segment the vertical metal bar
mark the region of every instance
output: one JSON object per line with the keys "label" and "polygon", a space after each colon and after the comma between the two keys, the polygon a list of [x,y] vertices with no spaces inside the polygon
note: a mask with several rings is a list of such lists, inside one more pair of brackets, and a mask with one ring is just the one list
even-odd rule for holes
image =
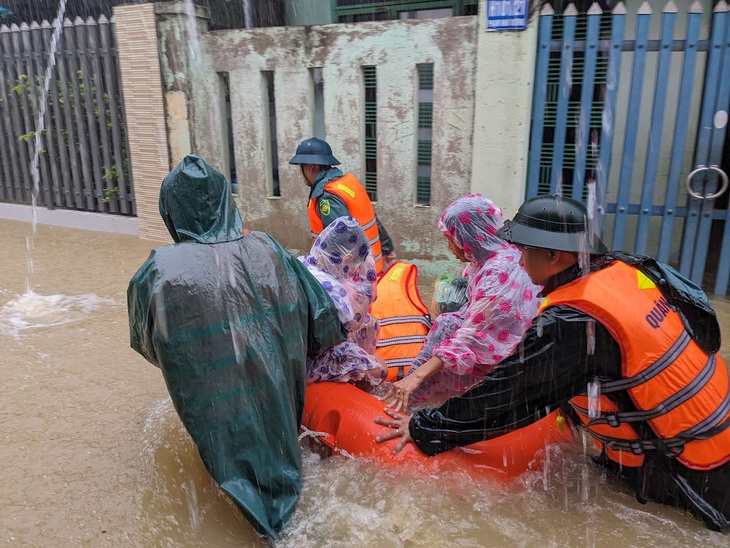
{"label": "vertical metal bar", "polygon": [[[7,201],[15,202],[15,193],[13,187],[13,183],[15,175],[11,166],[11,160],[14,156],[13,149],[13,138],[10,129],[10,107],[7,96],[6,85],[6,79],[10,76],[6,74],[6,68],[8,65],[2,46],[2,40],[0,40],[0,156],[4,161],[0,159],[0,168],[2,171],[3,182],[0,189],[2,192],[0,198]],[[8,26],[3,25],[0,29],[0,33],[4,33],[9,32]]]}
{"label": "vertical metal bar", "polygon": [[554,13],[553,8],[547,3],[541,8],[539,23],[537,65],[533,96],[532,124],[531,129],[529,167],[527,185],[527,198],[535,197],[538,191],[540,164],[542,152],[547,84],[547,76],[550,57],[551,36]]}
{"label": "vertical metal bar", "polygon": [[661,150],[663,124],[672,53],[672,46],[677,7],[673,0],[669,0],[662,12],[662,26],[659,58],[654,92],[653,107],[645,169],[641,195],[641,199],[637,230],[634,249],[637,254],[646,254],[651,221],[659,158]]}
{"label": "vertical metal bar", "polygon": [[[55,52],[56,62],[51,76],[50,93],[50,107],[47,111],[51,117],[51,124],[48,128],[47,136],[55,132],[55,156],[49,155],[52,168],[60,172],[60,179],[54,176],[54,188],[57,193],[57,206],[74,208],[74,200],[72,195],[70,173],[67,144],[63,132],[64,123],[59,94],[59,83],[64,79],[63,72],[60,68],[63,57],[63,47],[60,40],[58,44],[60,51]],[[50,56],[50,47],[53,30],[50,24],[44,20],[41,25],[43,36],[43,48]],[[63,23],[54,19],[54,26]]]}
{"label": "vertical metal bar", "polygon": [[28,175],[24,179],[25,198],[27,203],[31,203],[35,194],[35,185],[31,168],[31,160],[34,155],[33,139],[31,133],[35,130],[33,105],[29,97],[35,94],[34,83],[29,70],[32,65],[29,48],[30,43],[26,49],[26,40],[29,36],[29,28],[26,23],[22,23],[18,31],[11,35],[15,52],[16,68],[20,90],[18,98],[22,113],[22,119],[24,142],[21,146],[27,156],[27,169]]}
{"label": "vertical metal bar", "polygon": [[560,89],[557,107],[553,146],[553,154],[551,168],[551,192],[562,194],[563,165],[569,101],[571,92],[575,29],[578,13],[573,3],[567,6],[563,14],[563,38],[561,50]]}
{"label": "vertical metal bar", "polygon": [[97,23],[89,16],[86,27],[88,44],[87,55],[90,61],[95,92],[96,109],[98,113],[98,131],[101,137],[101,145],[103,160],[103,167],[104,175],[101,176],[100,183],[102,187],[99,191],[99,200],[98,207],[100,211],[110,211],[114,213],[118,213],[117,199],[111,196],[107,198],[103,193],[103,189],[106,185],[105,178],[111,177],[112,164],[109,131],[106,113],[106,103],[104,99],[104,82],[101,69]]}
{"label": "vertical metal bar", "polygon": [[675,120],[675,124],[665,202],[665,212],[662,221],[657,258],[660,262],[669,263],[676,210],[678,194],[681,182],[680,180],[687,134],[697,53],[697,49],[702,12],[702,4],[696,0],[689,8],[687,20],[687,37]]}
{"label": "vertical metal bar", "polygon": [[622,56],[622,48],[625,30],[626,6],[620,1],[612,11],[612,28],[610,54],[607,74],[606,91],[602,116],[602,128],[600,140],[599,160],[596,169],[596,197],[598,205],[596,220],[596,233],[601,235],[604,215],[605,194],[607,190],[611,163],[612,147],[615,125],[615,115],[617,96],[620,80],[620,71]]}
{"label": "vertical metal bar", "polygon": [[579,118],[579,128],[576,140],[576,157],[571,197],[581,201],[585,182],[586,163],[589,144],[591,112],[593,100],[600,21],[603,11],[598,3],[594,2],[590,7],[587,13],[587,33],[584,60],[584,71],[581,86],[582,85]]}
{"label": "vertical metal bar", "polygon": [[72,108],[73,94],[69,90],[70,81],[76,77],[76,73],[69,65],[68,60],[73,54],[73,42],[70,35],[73,31],[73,24],[67,17],[63,22],[64,30],[59,41],[59,54],[58,65],[64,116],[64,124],[68,141],[68,149],[71,171],[71,182],[73,190],[73,204],[69,203],[69,207],[84,209],[80,183],[82,178],[76,148],[76,132],[74,126],[74,114]]}
{"label": "vertical metal bar", "polygon": [[[59,174],[56,162],[56,156],[51,119],[51,108],[46,107],[44,117],[45,136],[43,136],[45,147],[40,156],[40,164],[46,208],[52,209],[57,205],[61,205],[58,181]],[[43,42],[43,30],[37,22],[32,22],[31,27],[33,56],[36,64],[36,69],[40,90],[44,89],[45,64],[49,62],[48,54]],[[50,85],[54,84],[52,77]],[[50,103],[50,94],[47,99]]]}
{"label": "vertical metal bar", "polygon": [[79,59],[82,55],[78,44],[85,42],[83,31],[83,20],[77,16],[73,26],[66,29],[66,31],[73,31],[66,35],[70,45],[69,68],[72,74],[71,85],[73,90],[74,112],[81,160],[82,186],[84,210],[94,211],[93,181],[89,151],[89,144],[87,132],[84,122],[84,115],[83,103],[87,100],[88,90],[84,87],[84,98],[82,95],[80,82],[83,81],[83,72],[80,68]]}
{"label": "vertical metal bar", "polygon": [[[730,7],[728,7],[725,15],[726,21],[726,38],[724,46],[724,67],[721,79],[722,85],[719,96],[716,114],[722,116],[722,110],[725,115],[725,123],[714,123],[715,135],[713,139],[714,158],[712,158],[713,163],[720,164],[723,156],[727,129],[727,114],[730,110],[730,85],[728,81],[730,77]],[[730,275],[730,253],[720,253],[718,266],[715,280],[714,293],[723,296],[727,294]],[[725,209],[724,228],[721,243],[721,249],[726,250],[730,239],[730,207]]]}
{"label": "vertical metal bar", "polygon": [[[722,163],[727,123],[719,124],[715,123],[715,116],[719,113],[724,112],[726,117],[730,103],[730,52],[727,47],[730,40],[730,9],[725,2],[725,11],[720,15],[724,21],[725,33],[722,46],[722,66],[720,78],[718,84],[717,101],[714,108],[708,159],[707,165],[718,165]],[[693,262],[692,276],[701,280],[704,276],[707,254],[709,249],[712,226],[713,225],[715,200],[703,200],[699,220],[697,244],[695,250],[695,258]],[[713,176],[707,180],[703,192],[717,192],[719,180],[717,176],[713,171]],[[716,6],[720,8],[720,2]]]}
{"label": "vertical metal bar", "polygon": [[[10,157],[9,148],[6,142],[9,136],[4,130],[3,123],[3,116],[7,107],[6,103],[0,98],[0,201],[4,202],[9,201],[13,201],[11,197],[12,188],[10,168],[8,158]],[[3,69],[4,64],[0,63],[0,82],[3,82],[3,89],[5,76]]]}
{"label": "vertical metal bar", "polygon": [[612,248],[616,250],[623,250],[627,222],[637,134],[639,125],[641,101],[644,77],[649,25],[651,17],[651,8],[648,1],[644,1],[637,11],[637,33],[632,72],[632,76],[627,113],[627,119],[619,183]]}
{"label": "vertical metal bar", "polygon": [[[85,22],[78,18],[75,22],[76,33],[77,53],[79,57],[80,74],[84,89],[83,97],[86,125],[85,129],[89,145],[87,159],[90,178],[84,183],[90,194],[90,199],[87,203],[91,211],[103,212],[107,210],[106,205],[103,201],[103,185],[99,147],[99,139],[94,104],[96,97],[90,75],[91,65],[89,61],[88,38],[88,30]],[[96,24],[93,18],[88,19],[95,28]]]}
{"label": "vertical metal bar", "polygon": [[[115,51],[113,49],[114,40],[110,35],[114,28],[103,14],[98,20],[98,27],[100,35],[100,40],[104,57],[103,67],[105,87],[109,103],[110,118],[112,134],[114,162],[116,169],[119,192],[119,206],[122,214],[135,214],[133,197],[128,194],[132,192],[131,179],[127,187],[125,168],[125,156],[122,151],[129,151],[124,142],[125,136],[120,127],[119,120],[123,112],[123,106],[117,102],[121,100],[121,85]],[[131,176],[131,168],[128,172]]]}
{"label": "vertical metal bar", "polygon": [[[719,83],[723,56],[723,42],[725,37],[727,4],[723,2],[716,5],[712,19],[712,32],[709,55],[707,62],[705,76],[705,83],[698,132],[694,166],[700,164],[707,165],[710,159],[710,149],[714,116],[717,103]],[[694,264],[697,241],[699,218],[702,208],[702,202],[688,195],[687,217],[685,221],[680,266],[680,273],[689,278],[699,286],[702,282],[703,273],[696,270]]]}
{"label": "vertical metal bar", "polygon": [[4,71],[4,77],[0,82],[0,96],[5,106],[3,115],[4,125],[4,132],[10,152],[9,160],[12,177],[10,191],[14,202],[23,203],[22,182],[22,170],[19,162],[20,154],[20,148],[17,141],[17,133],[15,127],[15,120],[17,113],[15,103],[12,99],[14,78],[12,68],[12,61],[10,45],[10,29],[3,25],[0,29],[0,51],[2,55]]}
{"label": "vertical metal bar", "polygon": [[23,74],[20,61],[20,31],[18,25],[12,24],[10,35],[11,41],[6,42],[6,51],[12,52],[14,62],[10,65],[12,82],[16,83],[10,94],[11,114],[11,119],[13,123],[13,132],[10,136],[15,139],[18,145],[21,178],[16,187],[16,196],[20,197],[20,203],[30,204],[30,164],[27,144],[18,139],[27,132],[27,108],[23,107],[25,94],[22,85],[21,77]]}

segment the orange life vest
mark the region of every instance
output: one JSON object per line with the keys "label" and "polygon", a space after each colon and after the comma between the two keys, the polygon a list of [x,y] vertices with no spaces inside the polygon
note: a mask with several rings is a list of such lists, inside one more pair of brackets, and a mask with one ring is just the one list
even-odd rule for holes
{"label": "orange life vest", "polygon": [[[354,175],[347,173],[340,178],[328,182],[324,187],[324,191],[335,195],[342,200],[353,218],[362,226],[371,246],[376,265],[376,273],[381,274],[383,270],[383,262],[381,246],[375,213],[368,194]],[[310,200],[308,206],[308,214],[311,230],[314,237],[318,236],[324,228],[322,221],[317,212],[321,198],[314,200]]]}
{"label": "orange life vest", "polygon": [[[642,466],[645,452],[656,450],[675,457],[687,467],[698,470],[711,469],[730,461],[730,396],[728,370],[720,356],[706,354],[691,338],[678,315],[668,303],[653,281],[636,268],[616,260],[607,267],[579,279],[550,293],[543,303],[540,312],[551,306],[564,304],[590,315],[606,327],[620,346],[622,362],[622,379],[598,384],[594,394],[584,393],[572,399],[570,403],[599,447],[605,450],[608,458],[625,466]],[[626,391],[636,407],[636,411],[621,410],[612,395]],[[642,439],[632,425],[642,422],[649,426],[655,439]]]}
{"label": "orange life vest", "polygon": [[384,360],[389,367],[387,381],[394,381],[402,378],[421,349],[431,326],[429,311],[421,299],[417,286],[417,266],[395,261],[380,278],[377,285],[377,300],[371,305],[370,313],[379,320],[380,330],[375,354]]}

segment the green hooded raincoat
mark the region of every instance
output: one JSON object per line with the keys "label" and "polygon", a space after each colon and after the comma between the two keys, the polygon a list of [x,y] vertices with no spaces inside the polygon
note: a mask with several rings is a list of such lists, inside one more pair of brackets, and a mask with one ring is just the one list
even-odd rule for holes
{"label": "green hooded raincoat", "polygon": [[159,203],[161,215],[176,244],[155,249],[133,277],[128,288],[128,306],[131,346],[149,361],[161,369],[177,413],[196,444],[207,469],[259,532],[274,538],[292,517],[301,489],[301,460],[297,439],[304,401],[306,356],[345,340],[332,300],[305,268],[269,235],[255,231],[243,236],[241,218],[224,177],[196,156],[188,156],[163,180]]}

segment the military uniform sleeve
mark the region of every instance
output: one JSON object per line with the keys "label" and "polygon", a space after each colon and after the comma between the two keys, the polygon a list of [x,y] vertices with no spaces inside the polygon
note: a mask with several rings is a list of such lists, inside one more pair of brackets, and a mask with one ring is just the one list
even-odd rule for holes
{"label": "military uniform sleeve", "polygon": [[517,349],[480,383],[462,396],[449,400],[441,408],[422,410],[414,415],[408,428],[417,447],[429,455],[435,455],[457,446],[463,446],[485,440],[528,425],[543,417],[586,389],[587,383],[598,377],[616,378],[620,372],[620,353],[618,345],[607,329],[584,314],[565,306],[557,306],[548,309],[535,320]]}

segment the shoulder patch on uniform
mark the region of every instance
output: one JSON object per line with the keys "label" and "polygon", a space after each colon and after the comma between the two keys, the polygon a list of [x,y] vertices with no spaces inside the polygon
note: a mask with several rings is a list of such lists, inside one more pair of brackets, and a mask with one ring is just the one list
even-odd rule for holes
{"label": "shoulder patch on uniform", "polygon": [[640,290],[652,289],[656,287],[655,283],[643,273],[637,269],[637,278],[639,291]]}
{"label": "shoulder patch on uniform", "polygon": [[329,215],[331,211],[331,207],[330,203],[328,199],[321,199],[319,202],[319,209],[320,213],[324,216],[329,216]]}

